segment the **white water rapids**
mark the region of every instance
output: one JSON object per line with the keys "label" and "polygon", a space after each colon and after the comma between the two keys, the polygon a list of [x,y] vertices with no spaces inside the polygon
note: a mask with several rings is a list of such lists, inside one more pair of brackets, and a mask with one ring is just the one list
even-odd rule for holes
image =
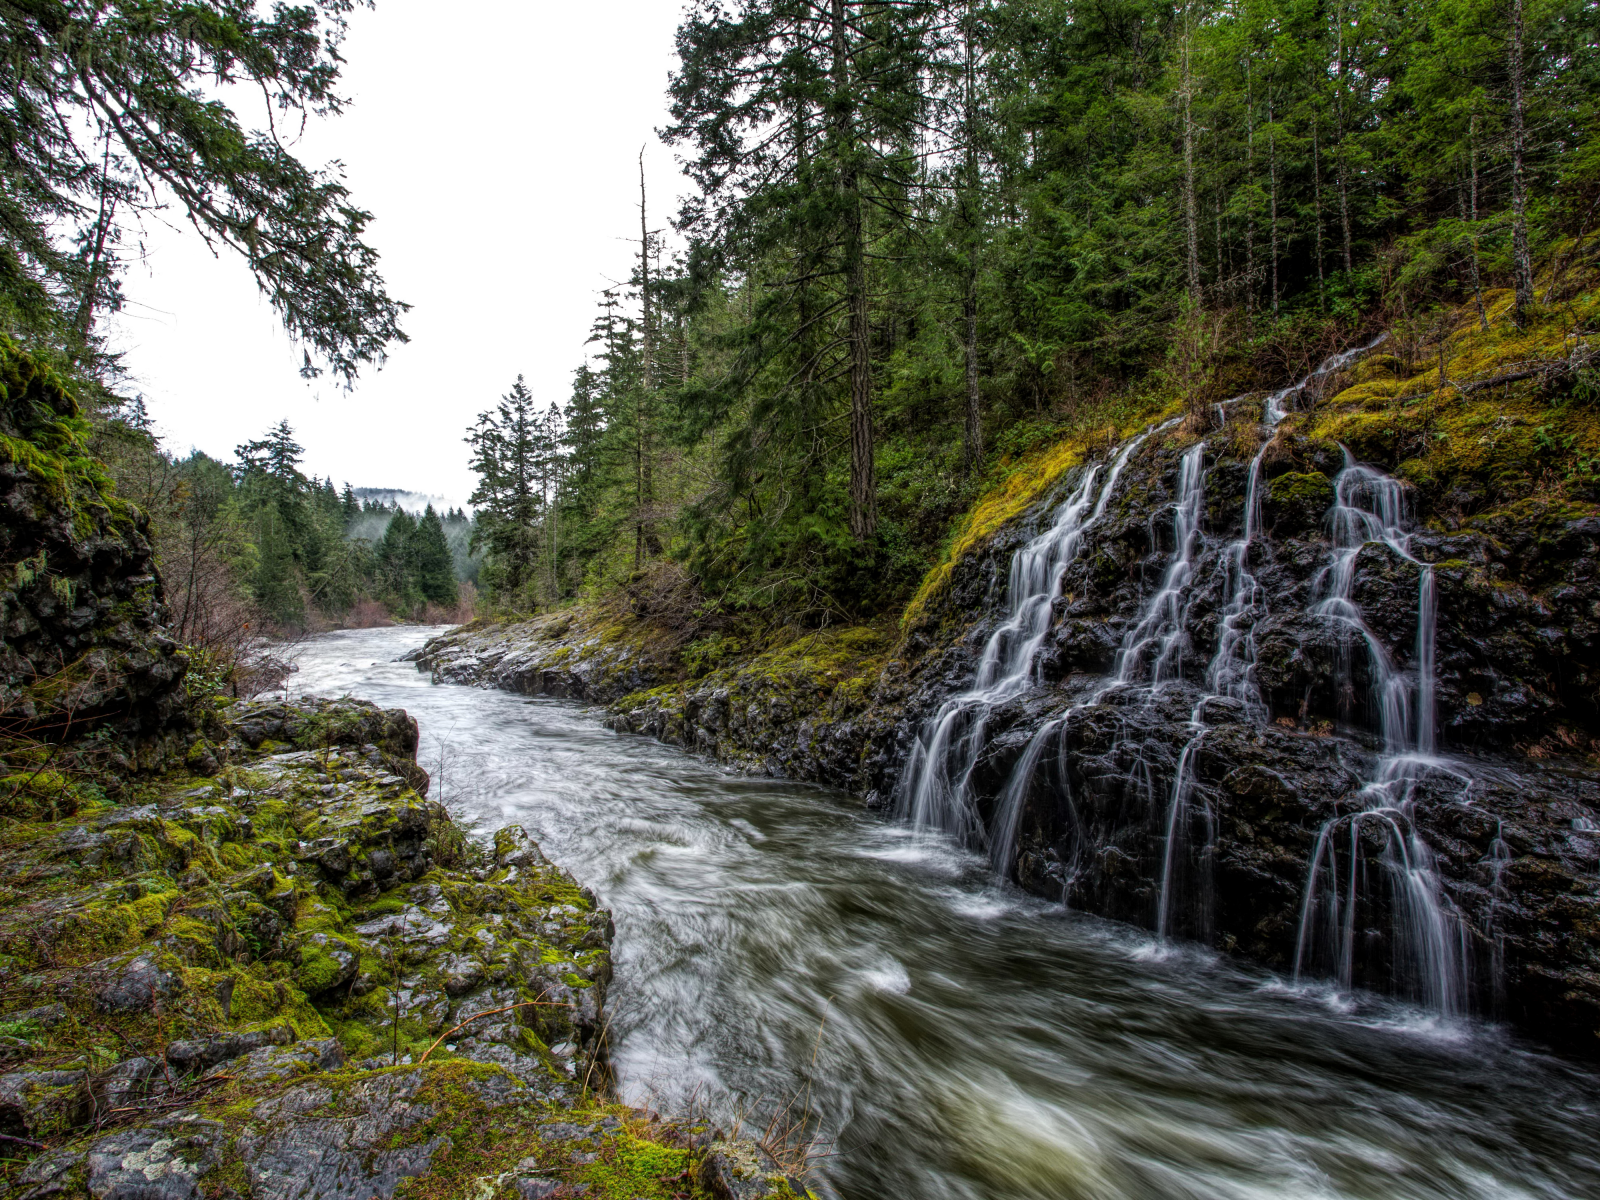
{"label": "white water rapids", "polygon": [[1292,984],[1193,948],[1158,954],[1151,934],[1081,916],[997,885],[987,862],[954,842],[879,820],[850,798],[818,788],[733,775],[648,739],[611,733],[580,705],[440,684],[395,659],[421,644],[429,630],[393,629],[326,634],[301,647],[295,692],[357,696],[410,711],[422,725],[421,763],[436,775],[435,795],[478,834],[519,822],[616,913],[616,980],[609,1003],[620,1088],[634,1103],[708,1105],[726,1125],[738,1103],[761,1115],[789,1099],[812,1114],[835,1153],[818,1160],[819,1192],[857,1200],[1510,1200],[1600,1196],[1600,1077],[1520,1047],[1490,1028],[1447,1021],[1417,1008]]}

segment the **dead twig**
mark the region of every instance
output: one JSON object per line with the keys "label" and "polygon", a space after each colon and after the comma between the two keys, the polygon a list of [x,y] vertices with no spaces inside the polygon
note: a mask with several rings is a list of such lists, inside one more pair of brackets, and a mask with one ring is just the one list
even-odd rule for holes
{"label": "dead twig", "polygon": [[431,1053],[448,1037],[471,1023],[483,1017],[529,1007],[565,1007],[570,1008],[575,1006],[561,1002],[533,1001],[535,1002],[523,1002],[474,1014],[441,1034],[417,1062],[419,1066],[426,1062]]}

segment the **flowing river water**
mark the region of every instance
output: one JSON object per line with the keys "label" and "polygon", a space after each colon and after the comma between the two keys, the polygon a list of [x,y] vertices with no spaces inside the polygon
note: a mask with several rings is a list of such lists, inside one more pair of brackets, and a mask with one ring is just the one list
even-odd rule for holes
{"label": "flowing river water", "polygon": [[1452,1022],[1390,1002],[1301,986],[1195,948],[1169,948],[1144,931],[1096,920],[997,885],[986,859],[868,813],[852,798],[817,787],[733,775],[659,742],[609,731],[579,704],[438,684],[399,658],[438,630],[398,628],[326,634],[301,646],[291,693],[357,697],[410,711],[423,729],[419,761],[435,776],[434,796],[478,834],[519,822],[616,915],[615,982],[610,996],[612,1053],[624,1099],[668,1111],[699,1107],[727,1125],[741,1108],[758,1128],[776,1107],[811,1117],[823,1137],[813,1187],[846,1200],[1160,1200],[1600,1197],[1600,1073],[1541,1053],[1490,1027]]}

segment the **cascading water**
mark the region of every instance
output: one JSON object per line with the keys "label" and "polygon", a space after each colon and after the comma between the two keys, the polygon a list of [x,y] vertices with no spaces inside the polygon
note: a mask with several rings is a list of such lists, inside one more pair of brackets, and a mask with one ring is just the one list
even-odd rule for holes
{"label": "cascading water", "polygon": [[1241,536],[1226,547],[1221,562],[1228,584],[1229,601],[1222,615],[1217,648],[1206,674],[1208,694],[1241,702],[1253,718],[1264,718],[1260,694],[1255,684],[1255,628],[1267,613],[1265,598],[1248,564],[1249,549],[1262,528],[1262,474],[1265,457],[1280,424],[1288,414],[1288,405],[1322,379],[1350,365],[1382,342],[1386,334],[1369,343],[1333,355],[1302,380],[1268,396],[1263,407],[1264,441],[1249,465]]}
{"label": "cascading water", "polygon": [[1174,508],[1174,549],[1160,585],[1137,620],[1125,634],[1114,663],[1112,685],[1124,686],[1135,682],[1152,650],[1155,655],[1149,669],[1152,686],[1181,675],[1182,649],[1186,635],[1184,599],[1193,580],[1195,560],[1201,543],[1200,520],[1204,494],[1204,442],[1199,442],[1184,454],[1180,463],[1178,495]]}
{"label": "cascading water", "polygon": [[1174,506],[1174,547],[1158,589],[1144,605],[1139,616],[1124,634],[1112,673],[1078,705],[1040,727],[1011,772],[996,808],[995,833],[990,846],[991,860],[997,871],[1006,873],[1014,853],[1022,808],[1049,740],[1066,727],[1077,708],[1098,703],[1114,688],[1131,686],[1153,650],[1150,690],[1180,674],[1186,610],[1183,600],[1192,582],[1194,565],[1202,539],[1200,527],[1204,482],[1204,443],[1198,443],[1185,453],[1180,463],[1178,493]]}
{"label": "cascading water", "polygon": [[[990,829],[984,830],[970,778],[987,739],[986,720],[993,706],[1035,685],[1033,660],[1048,632],[1051,608],[1063,574],[1106,506],[1121,470],[1148,433],[1123,446],[1089,516],[1085,516],[1099,473],[1090,469],[1049,530],[1016,554],[1011,567],[1010,613],[985,646],[972,687],[946,702],[918,739],[897,790],[898,810],[915,823],[955,833],[968,844],[987,844],[995,870],[1006,874],[1013,864],[1021,819],[1035,776],[1053,741],[1065,762],[1073,716],[1116,691],[1132,692],[1136,703],[1153,704],[1166,685],[1183,680],[1189,619],[1207,543],[1201,529],[1205,484],[1204,443],[1189,447],[1180,460],[1173,512],[1173,547],[1160,582],[1122,636],[1111,673],[1073,707],[1043,723],[1030,740],[999,795]],[[1385,745],[1384,767],[1368,789],[1381,795],[1364,815],[1399,812],[1417,771],[1442,765],[1433,756],[1433,570],[1409,555],[1398,482],[1352,462],[1337,480],[1333,558],[1322,582],[1318,611],[1359,635],[1374,660]],[[1167,771],[1136,747],[1133,768],[1155,793],[1164,786],[1167,803],[1161,822],[1162,860],[1155,922],[1158,933],[1170,934],[1178,908],[1179,865],[1185,859],[1196,786],[1195,768],[1207,731],[1204,714],[1214,700],[1234,701],[1254,721],[1267,716],[1256,679],[1255,630],[1269,609],[1249,558],[1262,533],[1264,461],[1278,426],[1302,393],[1371,350],[1377,341],[1333,355],[1307,377],[1267,397],[1263,406],[1263,442],[1249,464],[1240,533],[1218,555],[1222,595],[1217,640],[1169,787],[1158,784]],[[1394,825],[1408,832],[1390,842],[1383,861],[1397,882],[1395,907],[1407,928],[1408,958],[1428,1000],[1448,1010],[1461,988],[1437,982],[1461,975],[1447,935],[1452,921],[1441,904],[1430,852],[1401,812]],[[1399,673],[1349,597],[1358,553],[1372,539],[1383,542],[1419,567],[1418,633],[1414,672]],[[1194,835],[1210,847],[1214,817],[1207,805]],[[1331,827],[1319,837],[1317,854],[1333,859]]]}
{"label": "cascading water", "polygon": [[[1470,784],[1452,765],[1436,757],[1435,670],[1436,608],[1434,568],[1411,554],[1404,484],[1380,471],[1357,462],[1346,452],[1345,466],[1335,480],[1336,502],[1329,516],[1334,550],[1319,579],[1322,597],[1311,610],[1337,627],[1348,663],[1348,647],[1359,641],[1365,648],[1383,748],[1374,776],[1364,784],[1362,810],[1330,819],[1318,833],[1309,866],[1295,953],[1295,977],[1324,966],[1348,989],[1355,981],[1357,910],[1363,895],[1362,833],[1369,829],[1384,842],[1378,859],[1388,880],[1393,911],[1392,970],[1397,984],[1446,1016],[1463,1012],[1466,1004],[1468,951],[1466,926],[1440,887],[1431,849],[1418,833],[1413,820],[1416,784],[1430,771],[1443,771]],[[1410,669],[1399,668],[1352,598],[1358,561],[1368,546],[1379,546],[1418,569],[1417,630]],[[1348,826],[1347,861],[1341,869],[1336,829]]]}
{"label": "cascading water", "polygon": [[986,718],[992,707],[1025,691],[1034,681],[1034,657],[1049,629],[1052,606],[1065,570],[1080,550],[1085,534],[1102,516],[1129,459],[1150,434],[1147,430],[1124,445],[1103,477],[1100,465],[1087,467],[1077,487],[1058,511],[1054,523],[1013,556],[1009,570],[1009,616],[986,641],[972,687],[946,701],[915,743],[897,788],[896,811],[915,825],[940,829],[971,846],[988,840],[972,799],[969,777],[983,746]]}
{"label": "cascading water", "polygon": [[[1221,615],[1217,647],[1205,673],[1205,690],[1190,715],[1191,736],[1181,752],[1168,797],[1155,930],[1164,937],[1171,933],[1176,874],[1190,817],[1189,806],[1195,787],[1194,765],[1206,728],[1201,716],[1209,701],[1220,697],[1241,702],[1250,718],[1265,719],[1265,710],[1255,683],[1255,627],[1267,614],[1266,598],[1249,568],[1248,555],[1262,525],[1261,483],[1264,460],[1277,429],[1288,413],[1288,405],[1320,380],[1354,362],[1382,341],[1381,337],[1371,343],[1334,354],[1303,379],[1267,396],[1263,406],[1264,438],[1248,469],[1241,534],[1223,550],[1220,561],[1229,600]],[[1176,546],[1163,583],[1123,642],[1112,679],[1089,699],[1096,703],[1111,686],[1130,684],[1146,649],[1158,640],[1161,647],[1151,672],[1151,688],[1181,676],[1181,649],[1187,623],[1182,594],[1192,583],[1194,553],[1201,539],[1199,521],[1203,490],[1203,443],[1187,452],[1180,469],[1179,500],[1175,515]],[[1001,808],[1012,838],[1037,760],[1037,741],[1055,732],[1046,725],[1020,761],[1006,789]],[[1206,847],[1211,844],[1212,813],[1205,811]],[[1010,844],[995,858],[1002,871],[1009,860]]]}

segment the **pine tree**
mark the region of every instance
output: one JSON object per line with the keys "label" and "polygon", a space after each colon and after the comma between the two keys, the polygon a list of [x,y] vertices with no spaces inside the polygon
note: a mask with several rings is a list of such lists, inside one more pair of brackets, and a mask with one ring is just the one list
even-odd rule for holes
{"label": "pine tree", "polygon": [[[277,134],[284,115],[339,112],[343,103],[336,90],[347,4],[263,6],[208,0],[39,0],[0,6],[0,125],[6,132],[4,186],[0,188],[0,322],[31,339],[60,349],[93,371],[104,359],[90,334],[96,312],[119,306],[120,247],[144,215],[174,201],[211,246],[223,245],[243,256],[261,289],[292,335],[305,344],[308,372],[313,351],[347,381],[403,336],[397,323],[405,307],[386,294],[374,250],[361,240],[371,216],[352,203],[336,163],[317,170],[298,161]],[[247,130],[230,103],[235,95],[257,94],[280,116],[263,130]],[[62,241],[76,225],[76,252]]]}
{"label": "pine tree", "polygon": [[[871,547],[877,524],[873,375],[868,262],[874,222],[905,220],[904,191],[917,169],[918,124],[927,104],[923,82],[933,42],[937,6],[910,0],[745,0],[729,12],[712,5],[693,12],[678,34],[682,68],[673,78],[673,142],[692,143],[697,154],[689,169],[702,194],[686,211],[684,224],[713,254],[746,268],[749,303],[762,299],[763,320],[739,369],[750,379],[781,358],[794,362],[780,399],[762,414],[775,423],[804,428],[814,423],[812,385],[820,378],[836,381],[847,409],[848,525],[858,542]],[[744,466],[736,458],[729,463],[740,491]],[[830,279],[835,293],[824,299],[817,284]]]}
{"label": "pine tree", "polygon": [[459,597],[453,561],[441,519],[430,504],[425,511],[415,530],[411,555],[417,588],[424,600],[441,605],[453,605]]}
{"label": "pine tree", "polygon": [[486,547],[494,561],[496,582],[509,597],[517,597],[535,575],[542,542],[540,526],[544,503],[539,484],[543,438],[540,415],[521,375],[495,410],[483,412],[466,440],[472,448],[471,467],[479,475],[479,485],[469,500],[479,510],[474,544]]}

